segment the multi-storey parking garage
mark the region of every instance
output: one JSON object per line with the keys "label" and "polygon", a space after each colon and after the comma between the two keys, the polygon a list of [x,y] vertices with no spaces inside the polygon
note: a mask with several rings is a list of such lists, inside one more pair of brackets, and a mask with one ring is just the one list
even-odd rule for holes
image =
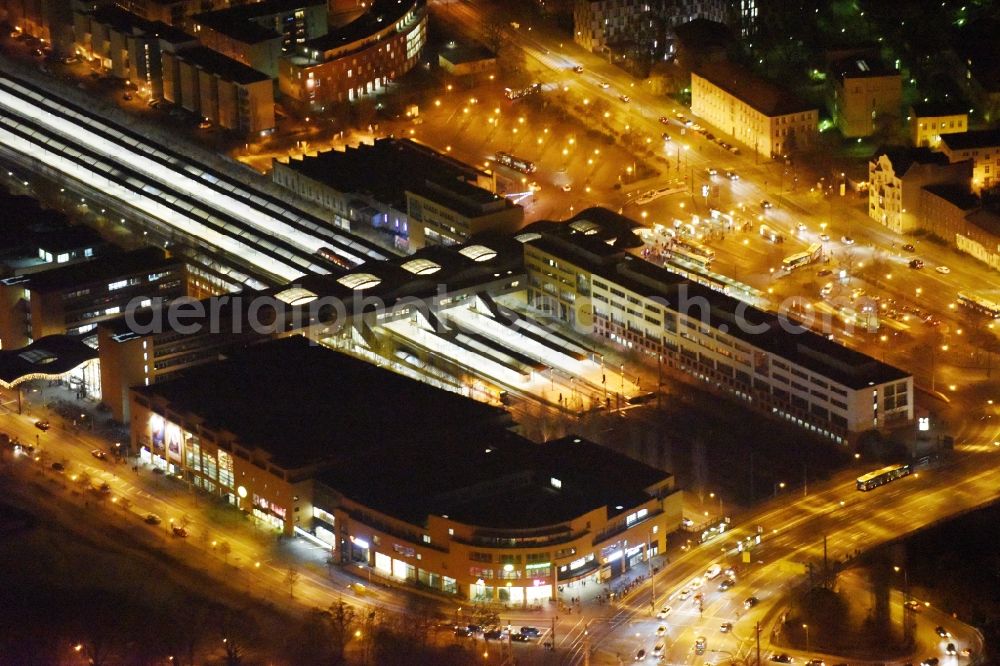
{"label": "multi-storey parking garage", "polygon": [[338,230],[324,220],[297,209],[218,170],[206,167],[129,129],[117,125],[28,82],[5,75],[0,78],[0,139],[4,149],[28,158],[142,212],[214,256],[226,256],[264,283],[289,281],[309,272],[323,273],[387,256],[376,246]]}

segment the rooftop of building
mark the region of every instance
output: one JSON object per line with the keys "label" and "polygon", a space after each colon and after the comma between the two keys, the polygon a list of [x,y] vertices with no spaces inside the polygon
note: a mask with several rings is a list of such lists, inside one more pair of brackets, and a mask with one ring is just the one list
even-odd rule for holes
{"label": "rooftop of building", "polygon": [[223,360],[189,369],[182,377],[133,389],[139,395],[167,400],[172,411],[201,418],[207,427],[233,433],[245,447],[258,447],[270,454],[273,463],[289,470],[327,463],[343,456],[354,456],[369,449],[393,445],[405,446],[430,432],[438,434],[442,441],[494,424],[507,423],[505,411],[417,381],[319,345],[297,335],[250,346]]}
{"label": "rooftop of building", "polygon": [[211,49],[201,46],[195,46],[179,50],[176,55],[179,59],[194,65],[212,74],[218,75],[225,80],[238,84],[245,85],[271,80],[268,75]]}
{"label": "rooftop of building", "polygon": [[497,54],[481,44],[468,43],[457,43],[452,42],[440,51],[440,56],[452,64],[457,64],[496,59]]}
{"label": "rooftop of building", "polygon": [[926,103],[915,103],[910,106],[914,116],[918,118],[968,115],[969,109],[967,105],[953,102],[928,102]]}
{"label": "rooftop of building", "polygon": [[195,37],[181,29],[159,21],[151,21],[113,4],[98,5],[90,14],[93,18],[102,24],[111,26],[117,31],[143,34],[177,44],[191,41],[195,41]]}
{"label": "rooftop of building", "polygon": [[257,3],[249,5],[241,5],[196,15],[191,19],[200,27],[207,28],[232,39],[247,44],[255,44],[268,41],[281,39],[281,34],[275,30],[260,24],[250,19],[257,16],[247,17],[242,16],[246,10],[266,3]]}
{"label": "rooftop of building", "polygon": [[[405,210],[405,191],[423,186],[428,179],[438,183],[473,182],[482,174],[479,170],[409,139],[385,138],[375,140],[374,144],[361,144],[356,147],[347,146],[344,150],[333,150],[289,161],[288,168],[341,192],[366,194],[383,203]],[[374,179],[371,174],[380,174]]]}
{"label": "rooftop of building", "polygon": [[98,282],[110,281],[133,274],[162,270],[168,268],[179,268],[183,266],[182,260],[167,257],[163,250],[152,246],[123,253],[109,254],[88,261],[61,266],[42,271],[26,276],[6,279],[4,283],[18,282],[34,292],[56,292],[85,286]]}
{"label": "rooftop of building", "polygon": [[961,210],[966,211],[970,211],[979,207],[980,203],[979,197],[972,193],[967,186],[955,184],[935,184],[924,186],[924,190],[950,203]]}
{"label": "rooftop of building", "polygon": [[360,41],[389,27],[400,20],[414,7],[422,7],[426,0],[374,0],[369,11],[338,27],[332,27],[327,34],[308,41],[302,46],[305,52],[321,52],[330,51]]}
{"label": "rooftop of building", "polygon": [[967,221],[988,233],[1000,239],[1000,205],[996,204],[991,204],[979,208],[966,216]]}
{"label": "rooftop of building", "polygon": [[97,350],[89,346],[77,337],[64,335],[52,335],[41,338],[22,348],[7,350],[0,350],[0,386],[8,388],[27,380],[42,377],[56,378],[78,367],[82,364],[98,357]]}
{"label": "rooftop of building", "polygon": [[[907,377],[903,371],[841,345],[803,327],[796,327],[794,321],[748,305],[742,301],[686,279],[666,269],[620,251],[601,256],[580,250],[591,240],[573,233],[549,234],[526,241],[579,266],[606,280],[642,296],[658,299],[668,309],[687,312],[690,317],[700,318],[716,328],[724,328],[729,334],[758,348],[786,359],[833,381],[854,389]],[[572,221],[560,224],[571,225]]]}
{"label": "rooftop of building", "polygon": [[766,116],[771,117],[816,110],[816,107],[795,96],[791,92],[755,75],[745,68],[730,62],[705,63],[694,72],[711,83],[744,102]]}
{"label": "rooftop of building", "polygon": [[[949,164],[947,156],[942,153],[934,151],[926,147],[894,146],[883,146],[874,153],[870,161],[877,164],[880,157],[884,155],[888,158],[897,177],[904,176],[914,164],[928,164],[942,166]],[[956,136],[961,136],[960,134],[952,135],[942,135],[942,141],[945,137]]]}
{"label": "rooftop of building", "polygon": [[830,64],[829,68],[832,74],[841,81],[845,79],[868,78],[894,76],[900,76],[899,72],[894,68],[890,67],[879,58],[869,56],[859,55],[838,60]]}
{"label": "rooftop of building", "polygon": [[975,149],[979,148],[996,147],[1000,146],[1000,129],[987,129],[983,130],[975,130],[961,133],[945,134],[941,135],[941,141],[951,150]]}
{"label": "rooftop of building", "polygon": [[38,249],[46,251],[55,256],[59,253],[82,249],[103,247],[106,243],[102,236],[92,228],[77,225],[51,230],[37,230],[32,242]]}
{"label": "rooftop of building", "polygon": [[[487,529],[528,530],[561,524],[606,506],[609,516],[617,515],[649,500],[655,488],[670,480],[670,475],[573,435],[538,445],[510,432],[496,431],[490,435],[472,440],[465,438],[441,439],[427,436],[405,447],[393,447],[370,451],[320,474],[318,480],[353,500],[382,513],[416,525],[425,524],[428,515],[446,516],[450,520]],[[365,474],[364,470],[378,470],[378,474]]]}

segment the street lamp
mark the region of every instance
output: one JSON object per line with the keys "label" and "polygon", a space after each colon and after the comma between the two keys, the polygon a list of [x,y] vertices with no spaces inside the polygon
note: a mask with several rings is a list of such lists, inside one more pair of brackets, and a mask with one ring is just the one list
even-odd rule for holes
{"label": "street lamp", "polygon": [[810,646],[809,625],[807,624],[803,624],[802,627],[805,631],[806,637],[806,651],[810,653]]}
{"label": "street lamp", "polygon": [[787,483],[783,482],[779,482],[775,484],[774,485],[774,497],[776,497],[779,489],[784,489]]}

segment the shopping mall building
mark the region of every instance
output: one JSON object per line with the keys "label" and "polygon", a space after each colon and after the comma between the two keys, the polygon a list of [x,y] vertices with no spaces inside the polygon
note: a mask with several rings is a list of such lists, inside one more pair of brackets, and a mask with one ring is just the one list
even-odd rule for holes
{"label": "shopping mall building", "polygon": [[664,548],[667,533],[680,526],[680,493],[674,491],[673,476],[574,436],[537,445],[510,431],[511,419],[504,410],[401,376],[295,336],[258,344],[164,382],[131,389],[132,446],[142,460],[205,491],[216,494],[275,531],[306,536],[329,547],[336,562],[467,599],[485,599],[525,605],[553,598],[559,585],[609,579]]}

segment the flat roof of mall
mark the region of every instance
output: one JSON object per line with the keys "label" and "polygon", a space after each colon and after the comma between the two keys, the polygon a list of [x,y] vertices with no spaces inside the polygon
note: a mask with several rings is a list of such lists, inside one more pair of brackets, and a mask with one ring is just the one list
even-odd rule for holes
{"label": "flat roof of mall", "polygon": [[672,475],[573,435],[539,445],[512,433],[498,431],[491,438],[424,439],[419,446],[388,448],[369,452],[319,474],[318,480],[358,503],[413,524],[424,524],[428,515],[438,515],[473,526],[501,529],[535,529],[565,522],[605,506],[610,517],[635,508],[653,496],[647,490],[666,483]]}
{"label": "flat roof of mall", "polygon": [[13,386],[23,381],[41,376],[56,377],[67,373],[88,361],[98,358],[97,350],[84,343],[79,337],[63,335],[50,335],[39,339],[22,348],[0,351],[0,385],[7,387]]}
{"label": "flat roof of mall", "polygon": [[259,447],[270,454],[272,463],[292,470],[394,443],[404,446],[429,433],[440,433],[444,439],[495,422],[508,421],[504,410],[419,382],[377,366],[318,345],[298,335],[250,346],[221,361],[192,368],[179,378],[133,389],[138,395],[164,398],[173,412],[201,417],[209,428],[230,431],[248,448]]}

